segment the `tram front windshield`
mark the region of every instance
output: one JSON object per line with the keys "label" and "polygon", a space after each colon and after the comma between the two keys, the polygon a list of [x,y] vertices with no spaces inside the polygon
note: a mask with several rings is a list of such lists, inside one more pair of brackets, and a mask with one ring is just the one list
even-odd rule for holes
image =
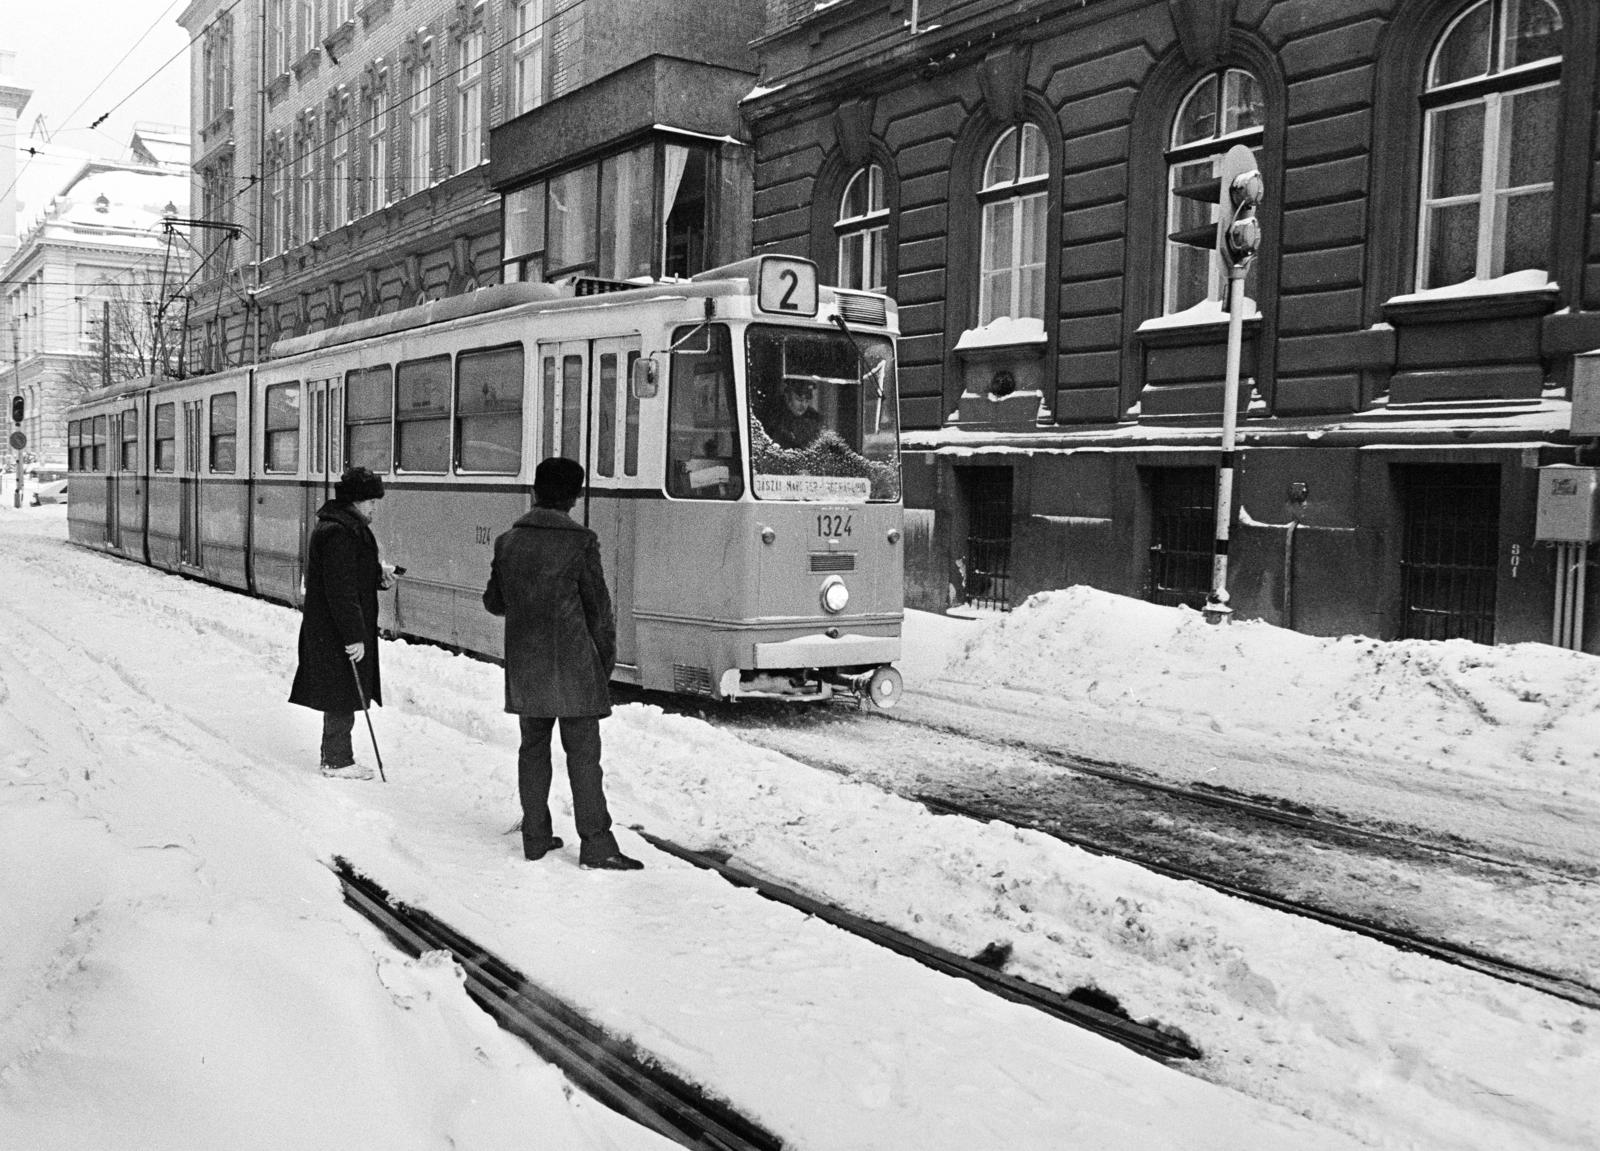
{"label": "tram front windshield", "polygon": [[887,338],[858,332],[850,334],[754,324],[747,329],[747,364],[753,492],[759,499],[893,501],[900,497],[897,385],[892,344]]}

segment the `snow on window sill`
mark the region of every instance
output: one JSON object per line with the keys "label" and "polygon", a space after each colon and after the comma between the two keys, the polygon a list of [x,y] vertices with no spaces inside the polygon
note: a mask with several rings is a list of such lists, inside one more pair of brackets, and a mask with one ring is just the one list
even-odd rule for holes
{"label": "snow on window sill", "polygon": [[1400,323],[1463,321],[1482,318],[1542,314],[1551,311],[1558,299],[1559,287],[1542,269],[1528,269],[1487,280],[1471,279],[1459,283],[1390,297],[1382,306],[1384,316],[1388,321]]}
{"label": "snow on window sill", "polygon": [[1036,318],[998,317],[982,327],[969,329],[962,332],[955,346],[956,351],[995,348],[1003,348],[1030,345],[1042,345],[1046,339],[1042,319]]}
{"label": "snow on window sill", "polygon": [[[1144,320],[1135,331],[1141,332],[1227,323],[1229,314],[1223,307],[1221,301],[1208,298],[1182,311]],[[1259,318],[1260,314],[1255,300],[1244,296],[1242,318],[1246,321]]]}

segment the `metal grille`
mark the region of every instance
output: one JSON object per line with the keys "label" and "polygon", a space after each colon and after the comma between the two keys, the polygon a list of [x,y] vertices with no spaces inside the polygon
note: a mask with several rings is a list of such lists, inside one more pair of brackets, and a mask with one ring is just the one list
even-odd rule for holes
{"label": "metal grille", "polygon": [[1197,609],[1203,607],[1209,595],[1216,528],[1216,472],[1209,468],[1165,468],[1149,472],[1152,515],[1148,601],[1169,606],[1185,605]]}
{"label": "metal grille", "polygon": [[1497,465],[1415,465],[1398,468],[1404,505],[1403,598],[1402,638],[1437,639],[1463,638],[1488,645],[1494,641],[1500,479]]}
{"label": "metal grille", "polygon": [[810,558],[810,571],[814,573],[841,572],[850,572],[855,570],[855,563],[856,557],[854,553],[811,553]]}
{"label": "metal grille", "polygon": [[693,694],[712,695],[712,684],[709,670],[705,667],[673,664],[673,691],[682,694]]}
{"label": "metal grille", "polygon": [[974,606],[1008,611],[1011,607],[1009,591],[1010,572],[1013,475],[1009,467],[958,468],[967,498],[968,526],[966,557],[966,602]]}
{"label": "metal grille", "polygon": [[886,304],[884,298],[852,293],[845,290],[836,290],[836,303],[839,314],[845,321],[855,324],[882,326],[886,325]]}

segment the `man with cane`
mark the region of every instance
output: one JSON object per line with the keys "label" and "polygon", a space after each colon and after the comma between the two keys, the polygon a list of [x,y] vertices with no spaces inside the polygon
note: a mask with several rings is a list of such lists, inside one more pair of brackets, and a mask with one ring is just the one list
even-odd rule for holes
{"label": "man with cane", "polygon": [[377,542],[369,527],[376,501],[384,496],[382,479],[364,467],[351,467],[335,484],[334,497],[320,508],[307,548],[303,613],[298,644],[298,665],[289,702],[323,712],[321,773],[333,779],[371,780],[373,769],[355,763],[352,741],[356,710],[367,711],[367,701],[382,705],[377,638],[377,591],[390,586],[395,569],[381,562]]}

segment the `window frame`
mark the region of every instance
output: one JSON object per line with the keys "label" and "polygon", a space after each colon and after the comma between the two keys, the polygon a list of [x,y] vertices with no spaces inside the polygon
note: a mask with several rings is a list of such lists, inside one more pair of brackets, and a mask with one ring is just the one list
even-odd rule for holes
{"label": "window frame", "polygon": [[[1412,289],[1418,291],[1491,279],[1519,270],[1555,271],[1553,246],[1557,227],[1555,190],[1559,173],[1560,113],[1565,52],[1521,64],[1506,65],[1504,55],[1510,43],[1505,37],[1506,0],[1478,0],[1457,11],[1432,42],[1425,56],[1420,97],[1422,140],[1418,177]],[[1510,165],[1511,110],[1517,98],[1552,89],[1557,110],[1548,144],[1548,179],[1521,185],[1500,184],[1500,170]],[[1433,144],[1439,121],[1445,113],[1481,106],[1477,185],[1475,192],[1435,196],[1432,187],[1437,159]],[[1472,276],[1433,283],[1435,224],[1441,209],[1470,205],[1477,202],[1476,237]],[[1508,229],[1504,207],[1518,197],[1544,196],[1549,203],[1542,265],[1535,269],[1506,267]],[[1486,6],[1490,11],[1486,69],[1466,78],[1435,83],[1434,75],[1442,53],[1472,15]],[[1555,34],[1563,39],[1568,28],[1559,6],[1546,0],[1534,0],[1545,4],[1558,21]]]}
{"label": "window frame", "polygon": [[[451,467],[452,400],[454,389],[454,367],[449,352],[399,361],[395,364],[393,402],[393,454],[395,474],[448,474]],[[443,405],[414,405],[411,412],[403,411],[402,398],[412,377],[431,371],[436,364],[444,369],[424,384],[437,389],[442,384]],[[413,449],[408,449],[406,433],[411,427],[436,423],[442,425],[438,443],[427,443]],[[408,450],[418,451],[423,458],[407,463]],[[438,455],[438,466],[432,466],[434,453]]]}
{"label": "window frame", "polygon": [[[207,409],[208,423],[207,463],[209,472],[215,474],[237,474],[237,458],[238,396],[234,391],[210,395]],[[225,400],[231,403],[232,410],[228,414],[229,427],[220,432],[218,426],[219,402]],[[227,467],[219,466],[219,448],[227,447]]]}
{"label": "window frame", "polygon": [[[302,408],[302,382],[295,380],[266,385],[262,393],[263,403],[262,474],[281,475],[294,475],[300,471]],[[274,423],[273,395],[285,393],[293,399],[283,410],[292,410],[294,418],[292,423],[281,421]],[[292,459],[287,467],[275,463],[275,452],[284,443],[293,447]]]}
{"label": "window frame", "polygon": [[464,172],[485,160],[484,135],[485,90],[487,86],[485,62],[485,35],[482,26],[464,32],[457,45],[458,63],[457,75],[456,172]]}
{"label": "window frame", "polygon": [[[836,282],[838,286],[856,290],[886,292],[888,280],[887,244],[890,212],[887,200],[887,184],[883,165],[876,160],[870,160],[849,175],[838,198],[838,210],[834,225],[836,241]],[[865,212],[846,216],[852,192],[864,177],[867,183]],[[859,259],[847,255],[847,245],[860,240]]]}
{"label": "window frame", "polygon": [[[526,387],[527,353],[522,342],[464,349],[457,353],[453,371],[452,456],[454,473],[458,474],[515,476],[520,473],[523,459],[523,417]],[[463,366],[487,357],[503,356],[515,352],[514,406],[478,411],[463,402],[463,383],[467,374]],[[481,424],[492,427],[507,426],[515,430],[515,456],[509,467],[471,466],[466,459],[467,429]]]}
{"label": "window frame", "polygon": [[[176,402],[157,403],[153,415],[153,442],[152,472],[171,475],[176,472],[177,419]],[[163,435],[163,419],[167,435]]]}
{"label": "window frame", "polygon": [[[1264,157],[1268,114],[1267,88],[1260,74],[1234,63],[1209,70],[1185,89],[1168,122],[1164,142],[1163,163],[1165,195],[1160,315],[1174,315],[1209,300],[1222,301],[1227,291],[1227,279],[1212,254],[1171,240],[1170,235],[1190,225],[1178,215],[1185,207],[1192,211],[1199,202],[1177,195],[1178,173],[1184,168],[1209,159],[1209,177],[1216,178],[1224,155],[1235,145],[1244,144],[1256,156],[1259,169],[1266,172]],[[1236,76],[1247,77],[1257,97],[1258,122],[1241,128],[1225,130],[1225,118],[1229,108],[1229,79]],[[1214,82],[1213,132],[1207,137],[1179,141],[1177,133],[1187,111],[1205,86]],[[1185,260],[1203,260],[1207,278],[1204,291],[1198,300],[1186,300],[1191,285],[1180,278],[1180,264]],[[1245,296],[1253,299],[1257,292],[1256,260],[1246,273]],[[1219,208],[1208,207],[1209,222],[1214,224]]]}
{"label": "window frame", "polygon": [[406,104],[408,154],[407,159],[408,195],[430,186],[432,182],[432,137],[433,85],[432,41],[428,40],[421,46],[420,55],[411,73],[410,86]]}
{"label": "window frame", "polygon": [[[386,362],[346,371],[344,378],[344,402],[342,415],[343,457],[352,466],[365,466],[376,474],[385,475],[392,473],[394,462],[394,380],[393,365]],[[368,414],[365,405],[367,397],[365,390],[370,379],[380,375],[382,380],[380,393],[384,401],[382,414]],[[365,445],[357,452],[355,428],[380,428],[384,429],[380,453],[371,446]],[[361,398],[361,404],[351,403],[357,395]],[[359,418],[353,417],[352,411],[360,413]],[[361,432],[363,439],[369,433]]]}
{"label": "window frame", "polygon": [[[1003,316],[1043,319],[1047,306],[1050,247],[1050,178],[1053,161],[1049,137],[1040,125],[1026,119],[1005,126],[985,152],[979,174],[977,194],[979,252],[977,306],[977,326],[981,327]],[[1009,263],[991,268],[991,221],[1002,204],[1015,208],[1008,230]],[[991,180],[991,171],[1004,145],[1015,138],[1014,175],[1009,179]],[[1036,232],[1037,251],[1024,253],[1024,212],[1043,202]],[[998,272],[1008,278],[1012,308],[1006,312],[994,311],[993,286]],[[1022,315],[1020,301],[1025,277],[1030,283],[1037,274],[1038,315]],[[1039,171],[1023,174],[1023,163],[1028,139],[1035,139],[1044,159]],[[1025,255],[1037,255],[1037,262],[1023,260]]]}

